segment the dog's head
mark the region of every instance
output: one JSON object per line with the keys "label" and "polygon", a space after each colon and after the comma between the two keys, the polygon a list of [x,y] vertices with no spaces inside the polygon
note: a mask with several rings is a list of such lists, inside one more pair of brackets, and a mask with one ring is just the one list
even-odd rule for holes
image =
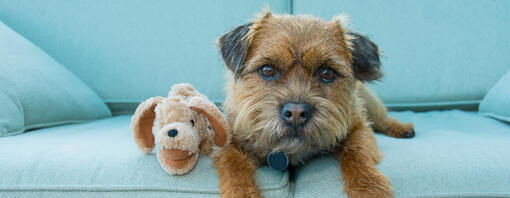
{"label": "dog's head", "polygon": [[254,21],[237,27],[219,38],[219,48],[224,61],[231,72],[227,98],[224,105],[229,120],[233,127],[234,139],[246,149],[251,150],[262,158],[270,151],[279,150],[290,155],[291,163],[298,163],[314,154],[321,152],[327,152],[335,147],[344,137],[350,124],[350,116],[354,101],[356,83],[377,80],[382,76],[377,46],[364,35],[351,31],[345,26],[347,18],[343,16],[335,17],[331,22],[310,16],[275,15],[269,12],[264,12]]}

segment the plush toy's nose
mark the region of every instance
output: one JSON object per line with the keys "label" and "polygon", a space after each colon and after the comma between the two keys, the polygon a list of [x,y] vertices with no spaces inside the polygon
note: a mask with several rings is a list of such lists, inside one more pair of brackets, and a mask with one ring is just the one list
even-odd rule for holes
{"label": "plush toy's nose", "polygon": [[178,133],[179,132],[175,129],[172,129],[168,131],[168,136],[171,137],[175,137]]}

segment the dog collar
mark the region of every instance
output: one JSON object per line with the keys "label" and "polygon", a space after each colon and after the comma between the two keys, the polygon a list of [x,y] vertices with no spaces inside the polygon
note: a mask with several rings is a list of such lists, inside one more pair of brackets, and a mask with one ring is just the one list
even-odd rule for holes
{"label": "dog collar", "polygon": [[288,166],[289,162],[288,156],[283,152],[279,151],[275,152],[273,150],[267,157],[267,162],[269,166],[270,167],[276,170],[281,171],[285,170]]}

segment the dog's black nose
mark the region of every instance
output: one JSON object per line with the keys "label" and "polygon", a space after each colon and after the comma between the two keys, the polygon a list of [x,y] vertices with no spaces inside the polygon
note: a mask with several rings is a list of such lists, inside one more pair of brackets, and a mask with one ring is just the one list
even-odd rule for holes
{"label": "dog's black nose", "polygon": [[179,132],[175,129],[172,129],[168,131],[168,136],[171,137],[175,137],[178,133]]}
{"label": "dog's black nose", "polygon": [[281,110],[281,116],[284,121],[289,125],[293,127],[298,127],[303,125],[308,121],[311,116],[311,106],[306,103],[297,103],[289,102],[284,105]]}

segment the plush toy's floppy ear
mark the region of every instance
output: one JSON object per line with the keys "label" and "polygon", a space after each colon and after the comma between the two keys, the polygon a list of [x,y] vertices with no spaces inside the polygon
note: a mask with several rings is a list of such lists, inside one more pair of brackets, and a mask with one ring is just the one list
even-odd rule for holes
{"label": "plush toy's floppy ear", "polygon": [[147,154],[153,150],[155,145],[152,130],[153,125],[156,114],[154,110],[157,104],[165,98],[161,97],[154,97],[148,99],[140,104],[137,108],[132,118],[131,123],[133,134],[134,139],[136,143],[140,150]]}
{"label": "plush toy's floppy ear", "polygon": [[223,146],[228,143],[229,139],[228,137],[230,128],[227,122],[215,104],[210,101],[205,97],[201,96],[197,96],[192,98],[191,98],[189,106],[192,109],[204,115],[208,120],[212,127],[215,132],[214,137],[214,143],[218,146]]}
{"label": "plush toy's floppy ear", "polygon": [[346,33],[352,39],[350,40],[352,49],[351,51],[352,57],[352,64],[353,70],[355,77],[361,81],[370,81],[377,80],[381,78],[383,74],[381,70],[381,64],[379,58],[379,53],[377,45],[365,36],[359,33],[350,31]]}

